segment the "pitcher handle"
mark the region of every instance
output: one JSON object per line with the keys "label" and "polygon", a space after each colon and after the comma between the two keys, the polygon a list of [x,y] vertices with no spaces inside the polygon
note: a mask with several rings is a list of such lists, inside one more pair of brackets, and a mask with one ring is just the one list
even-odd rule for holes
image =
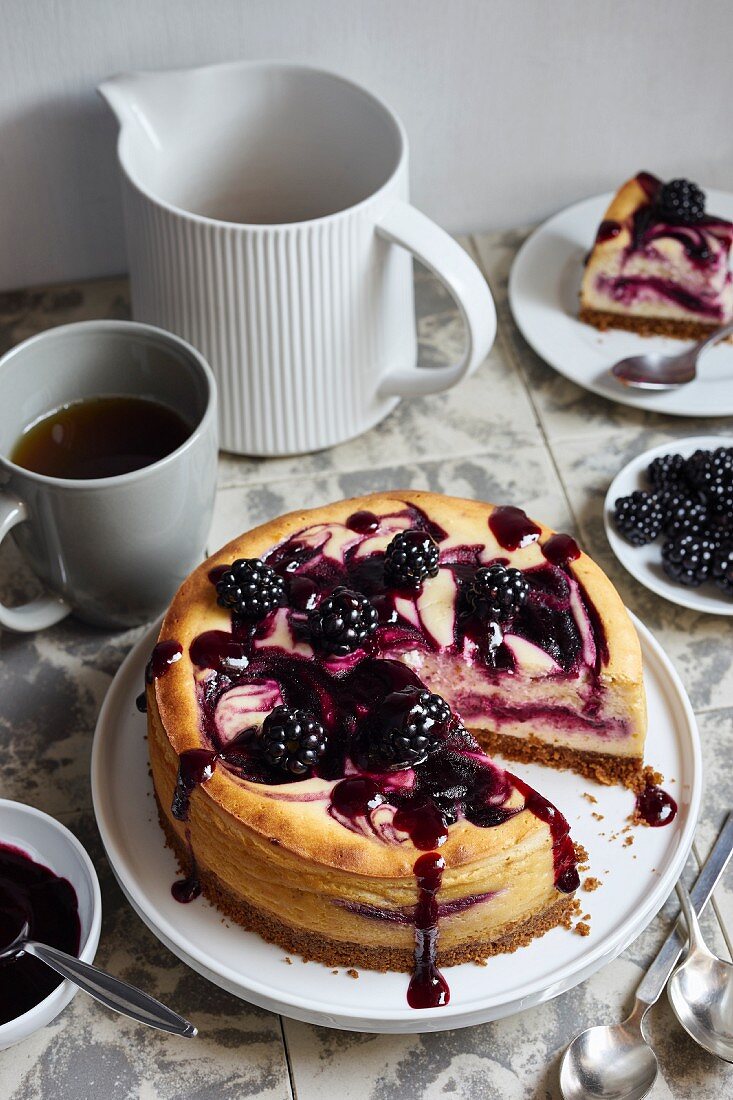
{"label": "pitcher handle", "polygon": [[[18,607],[10,608],[0,602],[0,627],[20,633],[32,632],[50,627],[67,616],[71,610],[70,605],[60,597],[47,593],[36,598]],[[27,507],[20,499],[5,492],[0,492],[0,543],[13,528],[28,519]]]}
{"label": "pitcher handle", "polygon": [[405,202],[395,201],[376,226],[378,235],[390,242],[409,250],[438,278],[444,283],[459,308],[466,329],[466,348],[462,359],[456,364],[428,369],[418,365],[389,373],[381,380],[378,397],[401,396],[417,396],[442,392],[473,372],[487,355],[494,341],[497,326],[496,311],[490,290],[478,267],[463,248],[446,232],[414,207]]}

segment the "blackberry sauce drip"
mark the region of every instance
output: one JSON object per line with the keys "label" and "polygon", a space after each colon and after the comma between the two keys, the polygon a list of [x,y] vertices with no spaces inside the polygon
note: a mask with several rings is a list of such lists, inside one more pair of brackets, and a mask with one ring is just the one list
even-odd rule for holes
{"label": "blackberry sauce drip", "polygon": [[145,672],[145,679],[148,684],[165,675],[173,664],[180,660],[182,653],[182,647],[177,641],[167,640],[156,644],[153,650]]}
{"label": "blackberry sauce drip", "polygon": [[183,878],[174,882],[171,887],[171,894],[176,901],[182,904],[188,904],[201,895],[201,885],[199,879],[197,865],[190,838],[190,831],[186,829],[186,839],[189,855],[189,873]]}
{"label": "blackberry sauce drip", "polygon": [[[71,883],[35,861],[23,851],[11,845],[0,844],[0,946],[8,946],[21,931],[25,922],[29,923],[29,936],[78,957],[80,945],[80,927],[77,895]],[[43,963],[28,955],[0,960],[0,1025],[13,1020],[38,1004],[59,986],[63,979]]]}
{"label": "blackberry sauce drip", "polygon": [[418,890],[418,899],[415,911],[415,968],[409,984],[407,996],[408,1004],[415,1009],[423,1009],[441,1007],[449,1003],[450,993],[448,983],[436,966],[438,931],[438,911],[437,894],[441,886],[445,862],[438,852],[430,852],[418,858],[414,866]]}
{"label": "blackberry sauce drip", "polygon": [[617,221],[611,220],[605,220],[600,223],[596,237],[596,243],[602,243],[618,236],[621,231],[621,225]]}
{"label": "blackberry sauce drip", "polygon": [[525,547],[540,538],[541,530],[537,525],[533,523],[522,509],[512,506],[502,506],[494,509],[489,518],[489,527],[500,546],[507,550],[512,551]]}
{"label": "blackberry sauce drip", "polygon": [[670,824],[675,818],[678,808],[676,801],[665,791],[655,784],[648,784],[643,791],[637,795],[635,807],[637,815],[648,825],[652,827],[660,827]]}
{"label": "blackberry sauce drip", "polygon": [[555,533],[542,546],[542,550],[545,557],[549,562],[559,568],[564,568],[572,561],[580,557],[580,551],[578,545],[571,536],[561,533]]}

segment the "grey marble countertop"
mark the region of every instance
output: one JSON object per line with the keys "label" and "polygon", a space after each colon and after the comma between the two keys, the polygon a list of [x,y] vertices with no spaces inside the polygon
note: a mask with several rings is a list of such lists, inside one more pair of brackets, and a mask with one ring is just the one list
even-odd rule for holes
{"label": "grey marble countertop", "polygon": [[[105,908],[98,963],[150,990],[198,1022],[202,1036],[192,1044],[120,1020],[81,994],[47,1029],[0,1055],[0,1095],[7,1100],[96,1100],[107,1095],[119,1100],[233,1100],[246,1096],[308,1100],[373,1100],[451,1097],[505,1100],[558,1096],[558,1062],[565,1045],[583,1025],[619,1019],[670,925],[668,906],[627,951],[581,986],[522,1015],[470,1029],[420,1036],[378,1036],[335,1031],[283,1019],[241,1002],[187,969],[151,935],[124,901],[104,857],[91,810],[88,760],[96,716],[111,677],[140,632],[106,635],[69,620],[37,636],[0,638],[0,793],[47,810],[68,825],[88,847],[99,871]],[[290,509],[384,488],[409,486],[522,505],[552,525],[573,532],[611,575],[625,600],[659,638],[682,676],[700,723],[708,784],[688,877],[705,857],[733,799],[733,776],[727,771],[733,743],[733,656],[730,621],[686,611],[659,599],[637,584],[612,557],[603,534],[601,508],[606,486],[623,463],[654,444],[696,433],[697,425],[612,405],[581,390],[551,371],[527,347],[510,318],[506,292],[508,270],[524,234],[509,231],[463,241],[481,264],[496,297],[500,335],[486,363],[467,381],[445,395],[404,402],[376,430],[330,451],[296,459],[253,460],[223,455],[210,546],[215,547],[242,530]],[[0,295],[0,351],[51,325],[95,317],[126,317],[129,309],[126,281],[119,279]],[[663,1069],[651,1097],[719,1098],[733,1093],[733,1069],[707,1056],[684,1035],[663,997],[650,1015],[650,1032]],[[460,351],[463,330],[450,301],[431,277],[417,274],[422,354],[441,362]],[[711,941],[726,958],[733,938],[733,874],[718,889],[704,925]],[[0,594],[8,602],[26,595],[33,586],[11,545],[0,550]],[[723,434],[730,422],[707,420],[704,431]]]}

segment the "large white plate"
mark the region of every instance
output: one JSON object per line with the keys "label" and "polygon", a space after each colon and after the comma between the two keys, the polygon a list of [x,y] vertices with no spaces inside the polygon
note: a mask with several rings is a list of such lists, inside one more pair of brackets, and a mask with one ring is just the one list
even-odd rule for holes
{"label": "large white plate", "polygon": [[[610,367],[620,358],[646,351],[679,352],[689,345],[679,340],[657,337],[646,338],[618,330],[602,333],[577,319],[583,261],[592,244],[599,224],[612,197],[610,193],[579,202],[546,221],[525,242],[514,261],[509,280],[509,300],[514,319],[528,343],[554,369],[587,390],[623,404],[664,413],[693,417],[716,417],[733,415],[733,345],[724,342],[705,354],[697,381],[676,391],[659,392],[635,390],[624,386],[607,374]],[[706,206],[716,214],[733,221],[733,194],[710,190]]]}
{"label": "large white plate", "polygon": [[[188,965],[224,989],[265,1008],[311,1023],[351,1030],[412,1033],[463,1027],[503,1017],[554,997],[582,981],[619,954],[648,924],[670,893],[690,850],[703,786],[698,730],[686,693],[668,658],[648,630],[637,621],[645,662],[649,717],[646,760],[662,771],[680,809],[673,824],[660,828],[636,828],[632,834],[618,835],[633,807],[633,796],[623,789],[603,787],[568,772],[555,772],[539,766],[510,765],[549,797],[568,815],[574,839],[588,848],[592,873],[604,882],[596,893],[579,893],[584,911],[591,913],[591,934],[587,939],[558,928],[513,955],[492,958],[485,968],[469,964],[445,969],[451,988],[451,1002],[444,1008],[414,1012],[406,1004],[407,975],[361,970],[358,981],[322,965],[293,958],[289,965],[282,950],[227,922],[202,898],[186,906],[176,902],[169,891],[178,871],[158,825],[148,765],[145,718],[134,708],[156,629],[150,631],[127,657],[112,683],[99,716],[92,753],[92,793],[97,822],[110,863],[129,902],[158,938]],[[581,796],[591,791],[598,801],[593,805]],[[634,835],[634,844],[625,848],[624,835]],[[591,816],[594,811],[605,817],[600,823]]]}
{"label": "large white plate", "polygon": [[609,544],[622,565],[643,585],[664,598],[681,606],[711,614],[733,616],[733,601],[720,594],[711,582],[697,588],[687,588],[672,581],[664,573],[661,560],[661,538],[650,544],[639,547],[632,546],[616,530],[613,516],[615,500],[636,490],[650,490],[644,474],[652,459],[665,454],[678,453],[687,458],[698,449],[710,450],[720,446],[733,447],[733,438],[721,436],[696,436],[668,442],[645,452],[631,461],[616,475],[607,492],[604,507],[604,524]]}

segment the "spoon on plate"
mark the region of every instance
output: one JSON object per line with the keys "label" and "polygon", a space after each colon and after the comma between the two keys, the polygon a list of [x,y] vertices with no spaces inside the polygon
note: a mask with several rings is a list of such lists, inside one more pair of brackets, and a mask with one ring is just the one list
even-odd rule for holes
{"label": "spoon on plate", "polygon": [[[560,1088],[564,1100],[641,1100],[652,1088],[658,1074],[658,1061],[643,1032],[643,1021],[646,1014],[659,998],[683,950],[684,940],[676,930],[676,923],[637,989],[633,1010],[621,1024],[596,1026],[581,1032],[569,1045],[563,1057],[560,1070]],[[699,876],[691,895],[692,906],[697,915],[703,910],[733,853],[733,812],[727,818],[723,828]]]}
{"label": "spoon on plate", "polygon": [[175,1035],[194,1038],[198,1032],[195,1026],[148,994],[92,965],[49,945],[28,939],[30,925],[25,921],[16,937],[0,951],[0,959],[19,957],[25,954],[36,958],[76,985],[104,1005],[138,1022]]}
{"label": "spoon on plate", "polygon": [[706,349],[725,337],[733,333],[733,323],[717,329],[687,350],[677,355],[664,355],[660,353],[649,353],[625,358],[619,361],[610,368],[610,373],[625,386],[654,390],[675,389],[694,381],[697,376],[698,359]]}
{"label": "spoon on plate", "polygon": [[678,881],[677,889],[688,930],[689,941],[686,957],[671,979],[668,988],[668,998],[679,1023],[695,1041],[710,1053],[728,1062],[733,1062],[733,965],[717,957],[709,950],[704,942],[696,914],[685,886]]}

